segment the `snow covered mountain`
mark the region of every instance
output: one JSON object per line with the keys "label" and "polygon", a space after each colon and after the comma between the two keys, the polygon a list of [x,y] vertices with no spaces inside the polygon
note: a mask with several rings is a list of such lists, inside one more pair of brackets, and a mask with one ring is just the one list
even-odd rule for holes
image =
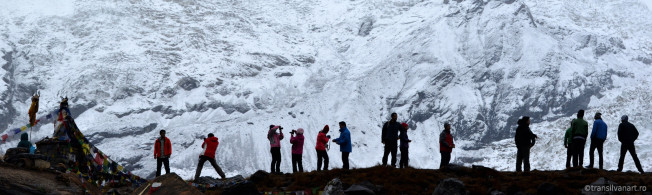
{"label": "snow covered mountain", "polygon": [[[437,168],[440,160],[437,139],[444,122],[451,122],[458,147],[453,154],[453,162],[467,165],[477,164],[504,170],[514,170],[515,152],[512,139],[517,118],[526,115],[533,117],[532,130],[541,137],[531,153],[532,169],[562,169],[564,165],[563,133],[578,109],[586,109],[589,124],[594,113],[600,111],[610,128],[605,147],[605,168],[616,169],[619,147],[616,132],[620,116],[626,113],[639,130],[638,154],[646,170],[652,169],[651,133],[652,121],[650,88],[652,84],[652,3],[647,0],[596,0],[574,1],[550,0],[467,0],[422,1],[414,0],[358,1],[335,0],[239,1],[190,1],[186,0],[150,1],[20,1],[4,0],[0,9],[0,116],[0,131],[26,124],[31,93],[41,91],[41,114],[56,108],[61,97],[71,97],[71,110],[79,127],[95,145],[138,175],[153,176],[156,164],[152,147],[159,130],[166,129],[173,144],[172,171],[187,179],[194,175],[203,136],[212,132],[221,140],[216,159],[227,175],[248,174],[260,169],[268,171],[271,157],[265,136],[270,123],[285,126],[285,139],[282,144],[282,171],[291,172],[289,129],[305,128],[304,169],[314,170],[316,166],[315,144],[317,133],[325,124],[331,126],[331,135],[338,136],[337,122],[346,121],[352,134],[354,148],[350,158],[352,167],[366,167],[379,164],[382,156],[379,128],[392,112],[397,112],[400,120],[410,123],[411,165],[420,168]],[[33,140],[52,135],[52,125],[43,125],[34,130]],[[331,167],[341,167],[338,145],[330,144]],[[15,140],[0,145],[2,151],[17,144]],[[627,157],[625,170],[635,170],[631,158]],[[206,167],[203,174],[217,176],[212,168]]]}

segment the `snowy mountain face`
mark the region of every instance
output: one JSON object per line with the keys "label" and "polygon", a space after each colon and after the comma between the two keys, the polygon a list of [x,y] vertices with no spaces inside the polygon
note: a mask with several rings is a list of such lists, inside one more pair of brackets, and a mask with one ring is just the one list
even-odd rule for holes
{"label": "snowy mountain face", "polygon": [[[306,128],[303,161],[305,170],[316,170],[315,140],[318,132],[325,124],[331,127],[330,135],[338,137],[337,122],[346,120],[353,140],[352,167],[367,167],[379,164],[382,156],[381,125],[396,111],[400,121],[410,124],[410,165],[420,168],[437,168],[440,160],[437,141],[444,122],[451,122],[457,147],[453,153],[453,162],[466,165],[477,164],[504,170],[514,170],[516,150],[512,138],[519,116],[532,116],[532,130],[540,137],[531,153],[532,169],[564,169],[566,152],[561,138],[578,109],[588,110],[585,119],[592,125],[594,112],[601,112],[610,129],[605,147],[605,169],[616,169],[620,144],[616,133],[621,115],[627,114],[639,130],[638,155],[646,170],[651,169],[652,115],[651,110],[652,36],[652,6],[648,0],[607,1],[603,0],[565,1],[558,0],[330,1],[313,0],[287,1],[69,1],[5,1],[0,9],[0,92],[0,127],[2,131],[26,124],[31,93],[41,91],[40,115],[55,109],[61,97],[68,96],[78,128],[100,149],[138,175],[153,176],[157,165],[153,157],[153,145],[160,129],[165,129],[173,144],[172,171],[187,179],[194,175],[203,136],[213,132],[221,141],[215,158],[227,175],[250,174],[259,169],[268,170],[271,160],[266,133],[270,123],[284,126],[285,138],[282,142],[282,171],[291,172],[289,129]],[[33,128],[32,141],[52,135],[52,123]],[[339,147],[331,143],[330,167],[341,167]],[[15,146],[18,138],[0,145],[2,151]],[[635,170],[631,157],[626,157],[625,170]],[[218,176],[207,165],[203,175]]]}

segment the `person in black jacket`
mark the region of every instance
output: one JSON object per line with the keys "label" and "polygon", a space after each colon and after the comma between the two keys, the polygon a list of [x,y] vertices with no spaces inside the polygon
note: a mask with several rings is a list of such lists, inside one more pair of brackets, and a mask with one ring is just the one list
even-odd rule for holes
{"label": "person in black jacket", "polygon": [[530,172],[530,164],[529,160],[530,152],[530,148],[534,146],[537,136],[533,134],[529,127],[530,123],[530,118],[527,116],[523,116],[523,118],[518,121],[518,126],[515,133],[515,141],[517,148],[517,157],[516,172],[521,172],[521,165],[524,165],[525,172]]}
{"label": "person in black jacket", "polygon": [[396,168],[396,161],[398,142],[399,131],[403,128],[400,123],[397,122],[397,114],[392,112],[391,116],[391,120],[387,122],[383,125],[382,132],[382,142],[385,146],[384,147],[384,154],[382,160],[383,166],[387,165],[388,156],[391,152],[391,166]]}
{"label": "person in black jacket", "polygon": [[617,172],[621,172],[623,168],[624,160],[627,151],[629,151],[632,157],[639,172],[644,173],[638,157],[637,156],[634,143],[637,138],[639,134],[635,126],[627,121],[629,116],[625,115],[621,117],[621,123],[618,128],[618,138],[621,143],[620,159],[619,160]]}

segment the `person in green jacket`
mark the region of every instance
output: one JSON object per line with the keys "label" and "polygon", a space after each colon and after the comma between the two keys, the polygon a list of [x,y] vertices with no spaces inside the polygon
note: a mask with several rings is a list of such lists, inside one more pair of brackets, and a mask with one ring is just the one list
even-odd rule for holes
{"label": "person in green jacket", "polygon": [[572,153],[573,155],[571,148],[573,148],[568,146],[572,144],[571,133],[571,128],[568,128],[565,133],[564,140],[564,145],[567,150],[566,168],[570,168],[570,164],[572,157]]}
{"label": "person in green jacket", "polygon": [[579,110],[577,114],[577,119],[574,119],[571,125],[572,147],[573,153],[572,158],[573,164],[573,168],[578,166],[582,167],[583,165],[584,149],[586,141],[588,134],[588,123],[583,118],[584,114],[584,110]]}
{"label": "person in green jacket", "polygon": [[21,136],[21,141],[19,142],[17,147],[29,148],[33,145],[32,144],[29,140],[28,142],[29,137],[27,133],[23,133]]}

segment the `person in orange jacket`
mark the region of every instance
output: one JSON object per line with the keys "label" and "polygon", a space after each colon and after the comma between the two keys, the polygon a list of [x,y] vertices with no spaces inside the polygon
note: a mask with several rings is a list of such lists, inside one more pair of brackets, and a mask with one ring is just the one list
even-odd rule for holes
{"label": "person in orange jacket", "polygon": [[220,175],[222,179],[226,178],[224,173],[221,168],[217,165],[215,158],[215,153],[217,148],[219,144],[218,138],[216,137],[211,133],[209,133],[207,138],[205,139],[203,144],[202,145],[203,151],[199,157],[199,161],[198,165],[194,179],[198,180],[204,165],[205,161],[209,161],[218,174],[219,175]]}
{"label": "person in orange jacket", "polygon": [[165,167],[165,170],[167,175],[170,171],[169,164],[169,159],[172,153],[171,144],[170,140],[165,136],[166,132],[165,130],[160,130],[160,137],[156,140],[154,150],[154,158],[157,159],[157,166],[156,177],[160,176],[161,174],[161,169],[162,163]]}

